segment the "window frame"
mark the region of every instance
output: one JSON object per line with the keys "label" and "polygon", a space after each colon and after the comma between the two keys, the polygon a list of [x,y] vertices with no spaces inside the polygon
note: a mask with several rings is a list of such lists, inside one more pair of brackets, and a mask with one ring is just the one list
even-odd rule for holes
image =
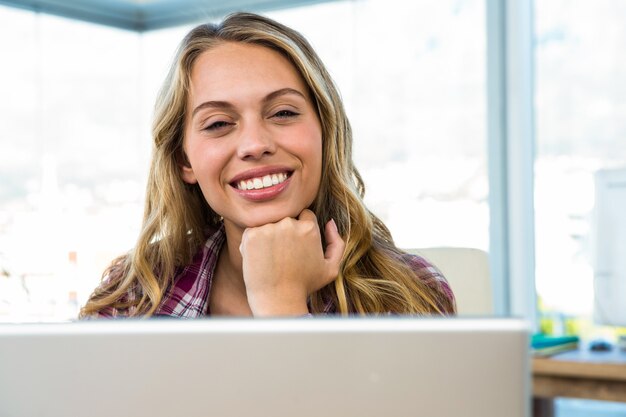
{"label": "window frame", "polygon": [[535,150],[534,109],[533,0],[487,0],[487,126],[489,161],[490,211],[490,265],[494,290],[494,306],[497,315],[519,316],[528,320],[532,328],[537,328],[537,301],[535,285],[534,188],[534,162]]}

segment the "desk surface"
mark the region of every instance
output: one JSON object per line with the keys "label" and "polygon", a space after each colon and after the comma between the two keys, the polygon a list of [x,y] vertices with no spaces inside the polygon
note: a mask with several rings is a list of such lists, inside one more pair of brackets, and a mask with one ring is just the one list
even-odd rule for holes
{"label": "desk surface", "polygon": [[566,352],[545,358],[533,358],[533,375],[569,376],[580,378],[590,378],[609,379],[626,381],[626,352],[615,348],[611,351],[607,352],[593,352],[587,349]]}
{"label": "desk surface", "polygon": [[619,401],[626,402],[626,352],[615,348],[610,352],[595,352],[585,349],[561,353],[547,358],[532,358],[533,386],[533,393],[535,397],[549,398],[560,397],[569,397],[611,401]]}

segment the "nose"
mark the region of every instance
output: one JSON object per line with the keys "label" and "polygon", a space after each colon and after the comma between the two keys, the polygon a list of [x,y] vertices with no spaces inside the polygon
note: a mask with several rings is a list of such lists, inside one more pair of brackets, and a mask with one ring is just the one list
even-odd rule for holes
{"label": "nose", "polygon": [[256,160],[268,155],[274,154],[276,150],[276,145],[270,132],[264,128],[261,121],[250,121],[245,124],[243,129],[241,129],[237,151],[239,158],[246,160]]}

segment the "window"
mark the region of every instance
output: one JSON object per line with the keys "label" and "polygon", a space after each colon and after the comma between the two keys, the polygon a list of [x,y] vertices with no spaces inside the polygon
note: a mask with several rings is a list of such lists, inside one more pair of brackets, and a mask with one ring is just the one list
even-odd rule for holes
{"label": "window", "polygon": [[626,59],[622,52],[626,47],[626,4],[618,0],[604,0],[596,2],[551,1],[537,1],[535,5],[536,21],[536,128],[537,150],[535,169],[536,234],[536,285],[542,308],[546,314],[559,311],[567,316],[582,317],[588,321],[593,310],[593,251],[591,238],[594,203],[594,173],[600,169],[626,167],[626,82],[623,75],[626,71]]}
{"label": "window", "polygon": [[[418,2],[368,0],[356,2],[335,2],[271,13],[269,16],[300,30],[312,43],[328,67],[342,94],[353,129],[355,161],[366,183],[366,203],[389,227],[398,246],[409,248],[436,246],[467,246],[488,250],[489,227],[485,93],[485,13],[483,1],[422,1]],[[320,30],[321,25],[334,30]]]}
{"label": "window", "polygon": [[[135,241],[141,222],[145,178],[150,156],[150,114],[158,86],[152,80],[164,77],[167,62],[184,29],[155,32],[149,36],[0,6],[0,35],[15,42],[2,42],[0,53],[6,58],[0,79],[0,95],[11,100],[2,100],[0,174],[0,316],[22,321],[37,321],[75,317],[79,307],[97,284],[104,268],[112,259],[130,248]],[[156,53],[155,39],[169,50]],[[163,43],[164,34],[177,39]]]}
{"label": "window", "polygon": [[[104,268],[112,259],[132,247],[140,227],[145,179],[150,156],[150,131],[153,103],[175,48],[190,26],[139,34],[0,6],[0,36],[16,41],[1,43],[0,52],[9,64],[0,69],[0,94],[11,99],[2,101],[0,175],[0,320],[30,321],[63,320],[73,317],[97,284]],[[400,247],[455,246],[488,247],[488,197],[485,126],[485,13],[483,0],[431,0],[419,2],[367,0],[357,2],[339,1],[273,12],[268,15],[301,31],[321,55],[342,92],[354,130],[354,157],[367,185],[366,203],[387,224]]]}

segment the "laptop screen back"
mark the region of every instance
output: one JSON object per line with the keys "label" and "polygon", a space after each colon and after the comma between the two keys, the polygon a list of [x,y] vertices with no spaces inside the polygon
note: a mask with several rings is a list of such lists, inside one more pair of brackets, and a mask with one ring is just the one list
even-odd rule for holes
{"label": "laptop screen back", "polygon": [[0,325],[0,415],[7,417],[38,416],[60,417],[75,416],[238,416],[316,416],[440,416],[523,417],[529,414],[528,330],[522,321],[501,319],[329,318],[301,319],[247,319],[104,321],[58,324]]}

